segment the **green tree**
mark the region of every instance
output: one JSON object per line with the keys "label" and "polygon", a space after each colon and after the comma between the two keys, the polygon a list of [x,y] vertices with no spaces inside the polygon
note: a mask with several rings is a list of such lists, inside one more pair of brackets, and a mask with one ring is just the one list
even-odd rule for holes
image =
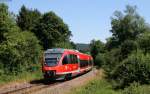
{"label": "green tree", "polygon": [[90,51],[93,58],[95,61],[95,59],[99,52],[100,53],[104,53],[105,52],[104,47],[104,43],[99,40],[92,40],[90,44]]}
{"label": "green tree", "polygon": [[139,34],[143,33],[147,28],[147,26],[144,19],[138,14],[136,10],[136,6],[131,6],[127,5],[126,7],[126,11],[125,9],[124,14],[122,12],[118,11],[115,12],[114,15],[111,20],[112,29],[110,30],[112,33],[113,38],[114,36],[115,41],[119,42],[118,43],[118,45],[119,45],[126,40],[135,40]]}
{"label": "green tree", "polygon": [[75,48],[76,50],[76,44],[72,41],[70,42],[74,50]]}
{"label": "green tree", "polygon": [[110,74],[119,63],[120,65],[120,63],[122,60],[121,49],[119,48],[115,48],[110,51],[106,51],[104,54],[104,60],[102,61],[104,61],[102,66],[106,72],[106,73],[108,77],[109,78],[110,78]]}
{"label": "green tree", "polygon": [[137,51],[138,47],[138,45],[136,41],[131,40],[127,40],[123,42],[120,47],[121,51],[121,54],[120,52],[122,59],[122,60],[128,57],[128,55],[132,53],[133,51]]}
{"label": "green tree", "polygon": [[[123,88],[127,86],[131,83],[135,81],[135,82],[139,82],[142,84],[148,83],[150,82],[149,77],[149,71],[150,64],[148,63],[150,59],[149,56],[148,51],[149,53],[149,34],[148,34],[150,30],[149,26],[146,24],[144,18],[141,17],[136,11],[136,6],[128,6],[130,5],[126,6],[126,9],[123,14],[122,12],[118,11],[115,12],[114,15],[111,20],[112,29],[111,30],[112,36],[109,38],[107,40],[106,46],[105,46],[107,50],[105,54],[105,58],[103,67],[105,70],[107,74],[107,78],[111,80],[114,87],[119,88]],[[141,51],[142,49],[143,51],[143,52]],[[145,52],[145,54],[142,53]]]}
{"label": "green tree", "polygon": [[149,64],[150,60],[150,54],[148,54],[144,55],[141,51],[137,51],[137,52],[132,53],[128,58],[124,60],[118,65],[115,68],[112,72],[110,76],[111,81],[112,79],[114,80],[113,83],[114,87],[119,88],[123,88],[130,85],[130,83],[137,82],[138,82],[142,84],[149,84],[150,82],[150,62]]}
{"label": "green tree", "polygon": [[57,43],[55,46],[55,47],[60,48],[73,49],[73,45],[69,42],[59,42],[61,43]]}
{"label": "green tree", "polygon": [[70,32],[68,27],[67,24],[65,24],[61,18],[57,16],[54,12],[47,12],[49,13],[45,13],[41,19],[40,20],[40,21],[33,30],[36,35],[41,42],[41,46],[42,45],[44,49],[46,49],[50,48],[55,47],[55,44],[59,42],[62,42],[69,41],[71,34],[71,32]]}
{"label": "green tree", "polygon": [[38,62],[39,57],[40,53],[40,47],[38,43],[38,41],[36,37],[33,33],[29,32],[23,32],[19,31],[13,32],[15,31],[11,32],[10,32],[6,34],[6,41],[3,42],[0,46],[0,60],[3,64],[3,67],[5,71],[5,74],[13,74],[15,75],[21,72],[30,70],[30,68],[31,68],[33,64],[37,64]]}
{"label": "green tree", "polygon": [[117,39],[114,37],[111,37],[107,38],[107,41],[105,45],[106,50],[110,51],[111,50],[115,48],[118,48],[119,43]]}
{"label": "green tree", "polygon": [[142,34],[138,37],[138,41],[140,48],[141,49],[142,49],[144,53],[150,53],[150,31],[149,31],[147,32],[146,32]]}
{"label": "green tree", "polygon": [[41,14],[37,9],[33,10],[28,9],[23,5],[20,10],[19,14],[17,16],[17,21],[16,21],[19,27],[24,31],[25,30],[29,30],[29,31],[33,30],[33,29],[37,23],[38,23],[40,18],[41,18]]}
{"label": "green tree", "polygon": [[99,66],[97,67],[102,67],[102,65],[103,65],[105,61],[105,57],[104,53],[100,53],[96,56],[95,61],[95,65]]}
{"label": "green tree", "polygon": [[17,29],[16,25],[15,27],[15,22],[12,17],[14,17],[9,13],[8,8],[5,4],[1,3],[0,4],[0,43],[4,41],[5,39],[5,33],[6,33],[15,29]]}
{"label": "green tree", "polygon": [[17,74],[17,73],[29,70],[33,63],[38,62],[38,58],[40,54],[40,49],[39,42],[34,34],[30,32],[21,32],[21,29],[16,25],[15,20],[13,16],[8,10],[8,9],[7,5],[3,4],[0,4],[0,24],[0,36],[1,40],[0,45],[0,74]]}

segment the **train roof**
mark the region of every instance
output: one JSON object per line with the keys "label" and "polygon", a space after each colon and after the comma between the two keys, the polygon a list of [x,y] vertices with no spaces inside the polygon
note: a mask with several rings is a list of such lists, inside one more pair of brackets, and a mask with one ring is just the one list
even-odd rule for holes
{"label": "train roof", "polygon": [[79,52],[78,50],[70,49],[58,48],[54,48],[52,49],[48,49],[44,52],[47,53],[64,53],[66,51],[72,52],[76,52],[77,54],[90,56],[90,55],[83,53]]}
{"label": "train roof", "polygon": [[78,50],[70,49],[57,48],[52,48],[54,49],[48,49],[44,52],[47,53],[65,53],[63,52],[67,51],[80,52]]}

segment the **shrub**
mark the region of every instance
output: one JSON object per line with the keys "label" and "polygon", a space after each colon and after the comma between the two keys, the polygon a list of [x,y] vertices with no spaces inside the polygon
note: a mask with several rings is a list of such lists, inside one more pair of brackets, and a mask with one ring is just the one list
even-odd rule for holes
{"label": "shrub", "polygon": [[96,64],[99,68],[100,67],[104,64],[105,60],[104,54],[102,53],[100,53],[96,56],[95,61],[95,66]]}
{"label": "shrub", "polygon": [[70,92],[67,94],[120,94],[122,93],[113,90],[111,84],[109,83],[105,80],[101,79],[102,80],[99,79],[95,79],[91,81],[85,86],[79,87],[74,89]]}
{"label": "shrub", "polygon": [[39,46],[37,38],[30,32],[21,32],[17,31],[15,32],[9,32],[6,36],[6,41],[3,42],[0,46],[0,60],[2,64],[5,71],[5,74],[12,74],[16,75],[21,72],[26,71],[27,71],[32,68],[30,67],[37,62],[40,54],[40,46]]}
{"label": "shrub", "polygon": [[143,33],[143,34],[139,36],[138,41],[140,48],[141,49],[145,52],[143,53],[150,53],[150,32],[145,32],[147,33]]}
{"label": "shrub", "polygon": [[115,88],[124,88],[124,87],[129,85],[131,83],[135,81],[136,82],[138,82],[142,84],[146,84],[150,83],[150,54],[148,54],[144,55],[141,51],[137,51],[139,52],[136,52],[132,54],[119,65],[111,72],[110,77],[110,78],[114,80],[112,81]]}
{"label": "shrub", "polygon": [[123,90],[122,94],[149,94],[150,90],[150,87],[146,85],[141,85],[138,83],[134,83],[132,84],[128,87]]}
{"label": "shrub", "polygon": [[[104,46],[106,45],[104,43],[99,40],[92,40],[90,43],[90,52],[93,58],[95,60],[96,56],[100,53],[104,53],[105,51]],[[95,61],[94,61],[94,62],[95,62]]]}
{"label": "shrub", "polygon": [[113,49],[110,51],[105,53],[104,56],[104,62],[102,66],[106,72],[109,78],[109,76],[110,72],[114,69],[116,65],[118,65],[121,59],[121,55],[120,52],[121,54],[120,49]]}
{"label": "shrub", "polygon": [[122,43],[120,49],[121,47],[121,53],[122,59],[123,59],[127,58],[130,53],[137,50],[137,46],[138,47],[136,42],[132,40],[126,40],[126,41]]}

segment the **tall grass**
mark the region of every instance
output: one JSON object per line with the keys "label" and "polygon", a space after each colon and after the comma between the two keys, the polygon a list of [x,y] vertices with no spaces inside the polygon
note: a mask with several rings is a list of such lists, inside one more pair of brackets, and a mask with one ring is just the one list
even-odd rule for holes
{"label": "tall grass", "polygon": [[102,80],[95,78],[97,79],[95,79],[91,81],[87,84],[85,86],[81,86],[77,88],[73,88],[68,94],[150,94],[150,85],[141,85],[138,83],[133,83],[128,87],[124,89],[120,90],[114,90],[111,84],[104,79],[100,79]]}
{"label": "tall grass", "polygon": [[42,73],[39,69],[38,71],[32,72],[24,72],[16,76],[14,75],[15,76],[11,75],[1,75],[0,78],[0,85],[6,84],[10,82],[18,82],[29,81],[37,79],[41,79],[42,77]]}
{"label": "tall grass", "polygon": [[102,79],[103,80],[97,79],[95,79],[93,80],[86,85],[84,86],[73,89],[71,93],[70,91],[69,94],[122,94],[118,91],[116,91],[112,89],[112,87],[106,80]]}
{"label": "tall grass", "polygon": [[140,85],[139,83],[136,82],[132,83],[129,87],[125,88],[122,92],[122,94],[150,94],[150,86],[148,85]]}

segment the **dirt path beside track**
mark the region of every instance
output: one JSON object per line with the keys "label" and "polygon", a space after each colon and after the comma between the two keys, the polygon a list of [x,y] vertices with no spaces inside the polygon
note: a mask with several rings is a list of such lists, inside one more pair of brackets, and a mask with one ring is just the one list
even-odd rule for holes
{"label": "dirt path beside track", "polygon": [[17,83],[13,83],[3,86],[0,87],[0,94],[65,94],[69,92],[74,88],[84,85],[96,77],[98,77],[96,76],[102,77],[103,74],[102,70],[93,69],[93,70],[82,75],[74,78],[72,80],[66,81],[60,81],[52,82],[45,84],[44,80],[40,79],[42,80],[40,80],[29,82]]}
{"label": "dirt path beside track", "polygon": [[93,70],[85,74],[75,78],[69,81],[67,81],[63,83],[59,84],[49,88],[44,89],[40,91],[32,93],[33,94],[65,94],[69,92],[74,88],[77,88],[78,86],[82,86],[86,84],[97,76],[101,76],[102,78],[103,73],[102,75],[102,70],[99,70],[99,71],[95,69],[93,69]]}

